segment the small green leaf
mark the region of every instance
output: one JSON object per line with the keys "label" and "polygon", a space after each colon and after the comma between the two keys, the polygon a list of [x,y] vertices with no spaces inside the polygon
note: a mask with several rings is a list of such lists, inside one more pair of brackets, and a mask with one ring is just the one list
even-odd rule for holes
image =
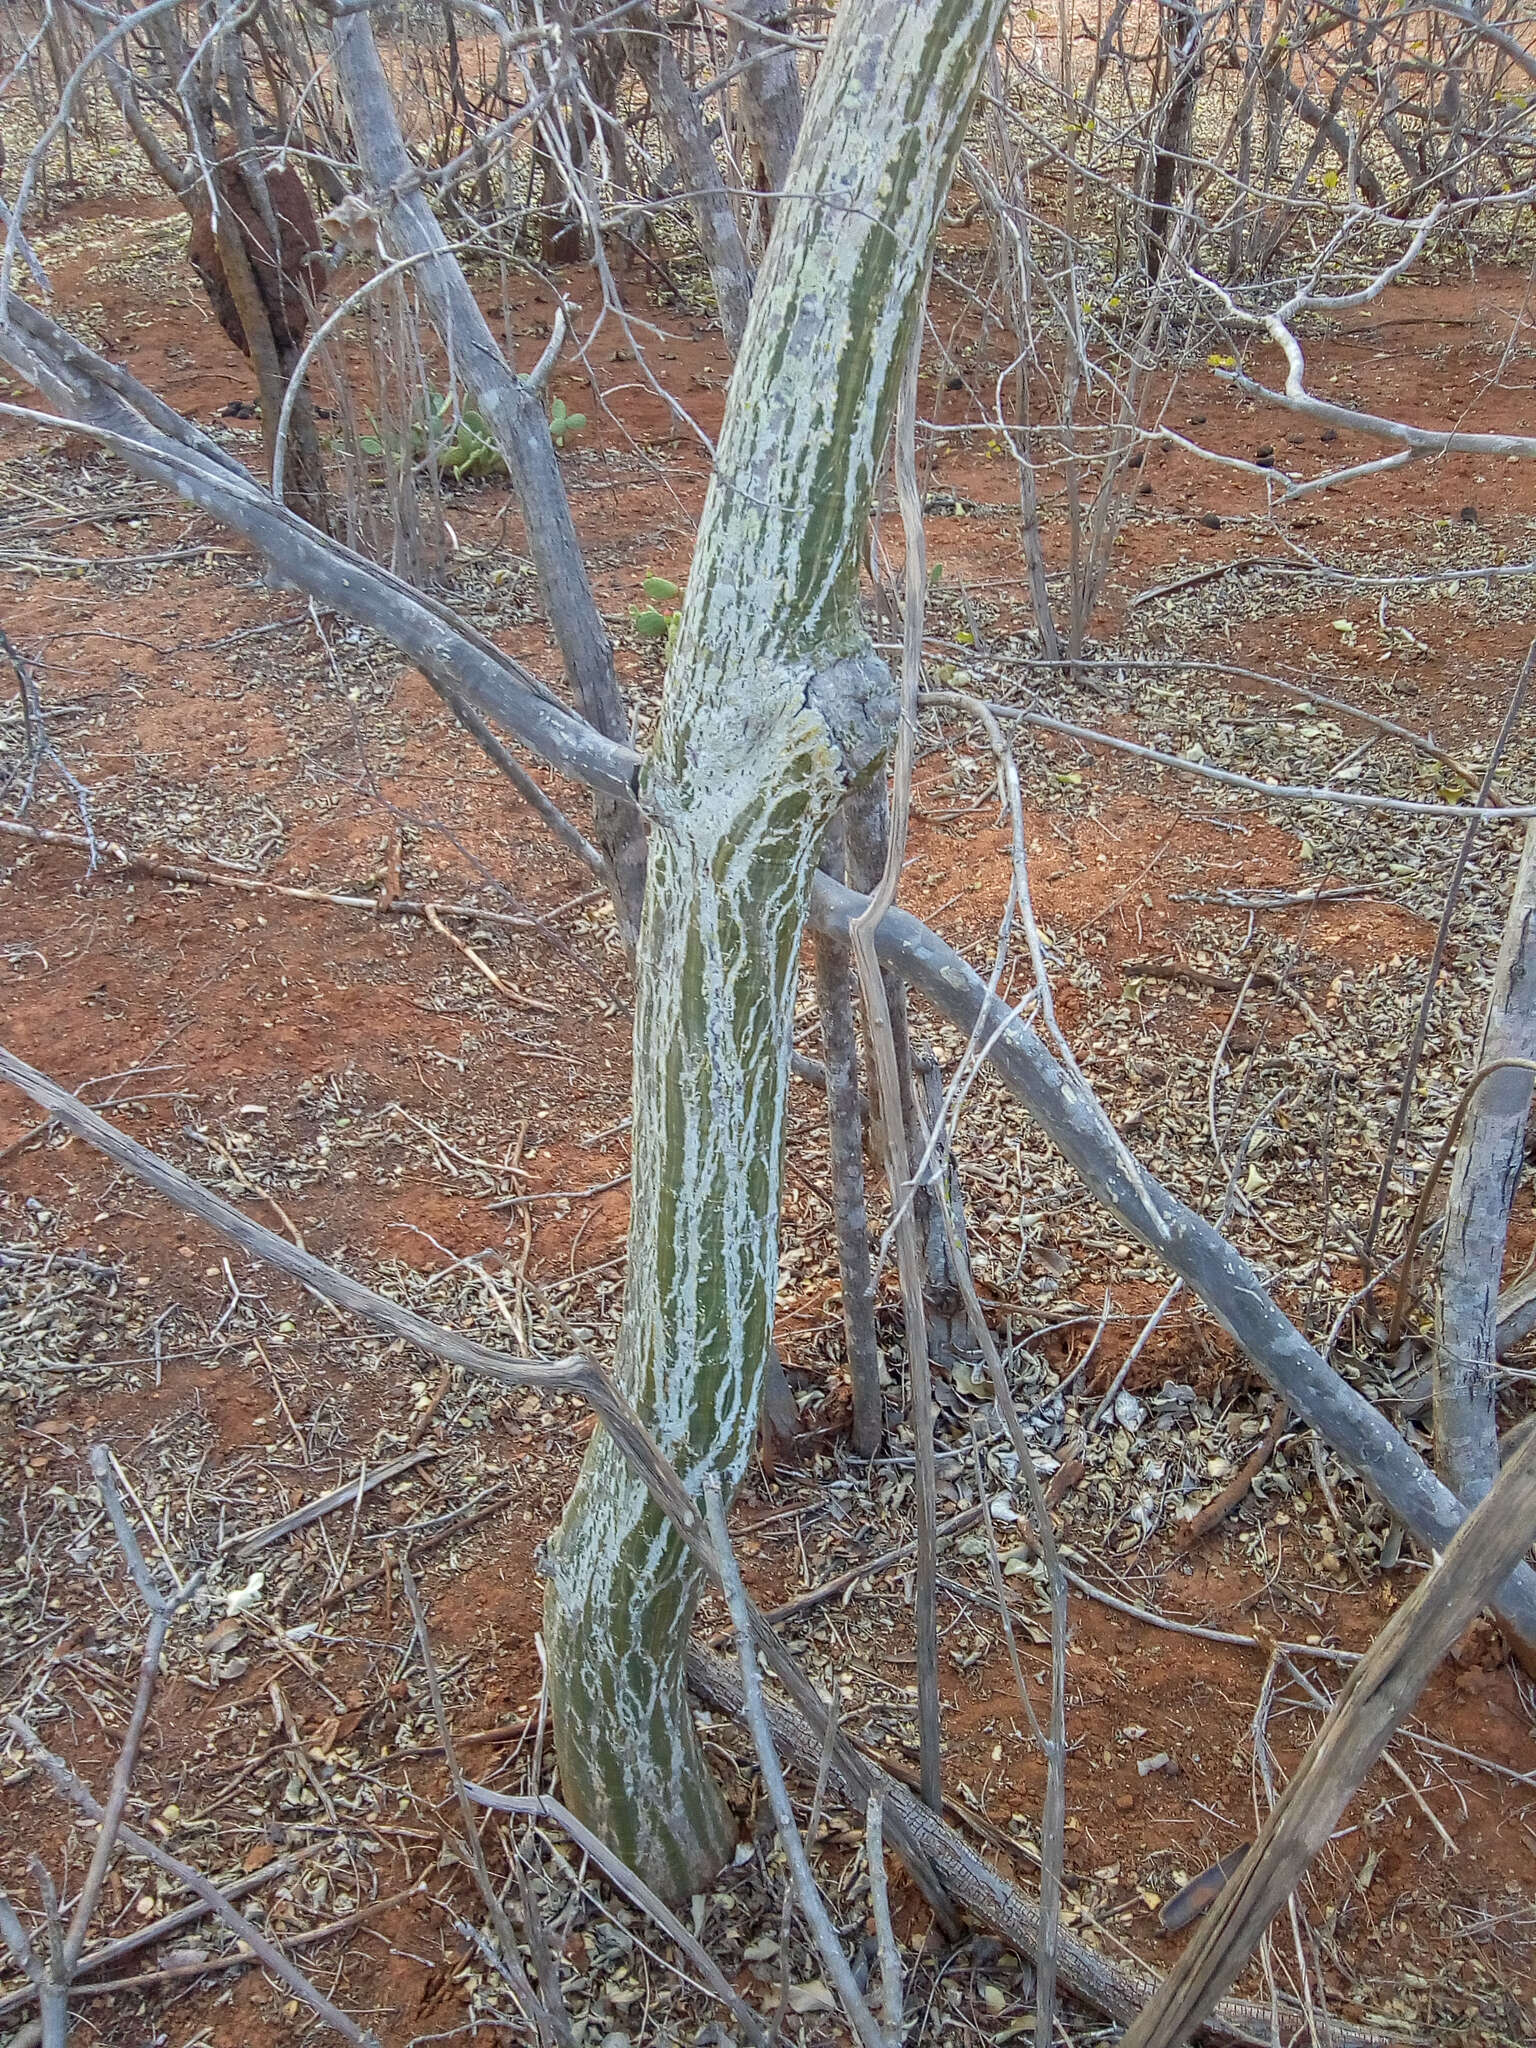
{"label": "small green leaf", "polygon": [[565,418],[565,432],[574,433],[583,429],[587,423],[585,414],[579,413],[568,413]]}
{"label": "small green leaf", "polygon": [[665,577],[654,575],[649,575],[645,578],[642,586],[646,597],[655,605],[662,606],[675,602],[681,595],[680,586]]}
{"label": "small green leaf", "polygon": [[635,630],[642,638],[659,639],[665,636],[669,629],[669,619],[665,613],[652,607],[636,608],[633,614],[633,623]]}

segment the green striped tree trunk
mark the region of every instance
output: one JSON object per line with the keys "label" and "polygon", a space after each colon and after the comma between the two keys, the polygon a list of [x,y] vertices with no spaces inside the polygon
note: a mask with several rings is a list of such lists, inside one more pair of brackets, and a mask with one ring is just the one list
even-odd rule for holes
{"label": "green striped tree trunk", "polygon": [[[750,1456],[774,1308],[784,1109],[798,953],[819,842],[847,790],[880,763],[892,738],[895,692],[858,613],[858,551],[891,424],[900,365],[917,315],[924,271],[979,76],[1001,12],[1000,0],[844,0],[815,83],[737,363],[644,792],[652,840],[637,964],[631,1227],[617,1376],[695,1498],[708,1472],[734,1488]],[[567,1800],[660,1892],[676,1900],[706,1886],[729,1854],[732,1828],[694,1731],[684,1689],[684,1653],[699,1582],[680,1544],[607,1438],[597,1436],[551,1550],[546,1622],[558,1758]]]}

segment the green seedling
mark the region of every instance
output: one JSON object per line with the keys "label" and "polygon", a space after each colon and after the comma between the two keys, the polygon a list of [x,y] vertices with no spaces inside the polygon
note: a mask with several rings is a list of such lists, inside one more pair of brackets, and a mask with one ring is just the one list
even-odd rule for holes
{"label": "green seedling", "polygon": [[568,440],[585,428],[587,423],[585,414],[568,411],[563,399],[556,397],[551,407],[550,424],[551,435],[557,449],[563,451]]}
{"label": "green seedling", "polygon": [[669,579],[653,574],[645,576],[642,587],[647,603],[631,608],[632,627],[640,638],[655,641],[665,641],[669,654],[677,638],[681,623],[681,610],[673,608],[682,594],[681,587]]}
{"label": "green seedling", "polygon": [[[413,461],[425,460],[430,451],[439,471],[460,483],[507,474],[506,465],[481,412],[469,405],[455,410],[452,394],[435,394],[430,397],[425,418],[419,415],[412,423],[409,438],[410,456]],[[397,438],[372,433],[359,438],[361,452],[373,459],[399,454],[404,444]]]}

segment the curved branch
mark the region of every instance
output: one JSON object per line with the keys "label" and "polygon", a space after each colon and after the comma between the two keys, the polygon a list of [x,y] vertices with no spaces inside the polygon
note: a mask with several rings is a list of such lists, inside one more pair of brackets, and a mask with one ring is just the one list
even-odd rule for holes
{"label": "curved branch", "polygon": [[[907,912],[892,909],[877,933],[880,953],[963,1034],[979,1030],[995,1072],[1095,1194],[1156,1257],[1200,1296],[1275,1390],[1327,1440],[1430,1551],[1444,1550],[1468,1511],[1376,1408],[1328,1365],[1271,1299],[1260,1273],[1216,1228],[1171,1195],[1132,1155],[1082,1078],[1069,1075],[1027,1024],[1013,1016],[962,957]],[[1527,1655],[1536,1661],[1536,1573],[1523,1563],[1503,1582],[1498,1595],[1499,1612]],[[817,929],[842,931],[862,906],[857,895],[818,875],[810,915]]]}

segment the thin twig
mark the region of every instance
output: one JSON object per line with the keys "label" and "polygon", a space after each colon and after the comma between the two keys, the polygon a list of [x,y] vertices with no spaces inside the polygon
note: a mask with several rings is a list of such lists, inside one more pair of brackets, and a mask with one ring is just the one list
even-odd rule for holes
{"label": "thin twig", "polygon": [[891,2044],[899,2044],[903,2034],[903,1973],[890,1910],[883,1841],[883,1801],[878,1791],[871,1791],[866,1807],[866,1831],[865,1848],[870,1888],[872,1914],[875,1921],[881,1989],[881,2009],[887,2035]]}
{"label": "thin twig", "polygon": [[[355,2048],[382,2048],[377,2036],[358,2027],[354,2021],[325,1997],[282,1952],[203,1875],[124,1823],[119,1828],[119,1839],[131,1850],[194,1892],[282,1983]],[[20,1716],[8,1713],[6,1723],[60,1791],[90,1818],[100,1823],[106,1819],[106,1810],[63,1760],[49,1750]]]}
{"label": "thin twig", "polygon": [[1414,1035],[1407,1055],[1396,1114],[1383,1161],[1363,1248],[1367,1265],[1371,1260],[1399,1149],[1411,1113],[1413,1086],[1427,1031],[1452,919],[1480,825],[1487,821],[1486,804],[1501,759],[1522,710],[1536,660],[1536,642],[1532,643],[1521,669],[1509,705],[1492,748],[1451,875],[1429,962]]}
{"label": "thin twig", "polygon": [[1051,2048],[1060,1942],[1061,1899],[1065,1864],[1066,1676],[1068,1622],[1067,1575],[1057,1549],[1051,1517],[1001,1358],[967,1266],[960,1264],[956,1274],[971,1327],[985,1359],[997,1407],[1009,1437],[1028,1502],[1036,1544],[1045,1570],[1051,1610],[1052,1681],[1049,1732],[1042,1732],[1020,1670],[988,1513],[989,1549],[1015,1673],[1031,1724],[1045,1758],[1047,1775],[1041,1826],[1041,1902],[1037,1944],[1036,2040],[1039,2048]]}
{"label": "thin twig", "polygon": [[428,901],[422,905],[423,916],[431,928],[452,945],[468,960],[474,969],[514,1007],[548,1016],[560,1015],[558,1007],[528,996],[505,981],[474,947],[454,933],[444,922],[437,906]]}
{"label": "thin twig", "polygon": [[508,1795],[468,1780],[465,1788],[471,1800],[492,1810],[511,1815],[524,1815],[556,1822],[624,1895],[656,1922],[680,1950],[690,1958],[713,1993],[728,2007],[756,2048],[767,2048],[767,2037],[757,2017],[735,1991],[705,1947],[661,1899],[621,1858],[574,1814],[551,1794]]}
{"label": "thin twig", "polygon": [[1534,1433],[1503,1469],[1492,1490],[1455,1533],[1440,1563],[1389,1621],[1356,1667],[1320,1733],[1270,1815],[1243,1867],[1220,1896],[1202,1930],[1125,2036],[1124,2048],[1144,2048],[1188,2038],[1243,1966],[1262,1934],[1332,1833],[1338,1817],[1413,1705],[1439,1662],[1536,1533],[1536,1437]]}
{"label": "thin twig", "polygon": [[876,951],[875,930],[896,899],[905,857],[916,741],[926,579],[924,529],[915,471],[915,427],[918,363],[923,324],[919,317],[901,377],[895,438],[895,468],[907,552],[901,699],[891,786],[891,815],[884,870],[869,901],[848,926],[875,1066],[877,1126],[892,1208],[909,1369],[916,1470],[917,1538],[915,1613],[919,1736],[923,1797],[935,1813],[943,1808],[936,1582],[937,1491],[932,1388],[927,1336],[923,1263],[909,1194],[913,1173],[890,1009]]}
{"label": "thin twig", "polygon": [[446,1767],[459,1809],[463,1839],[463,1850],[491,1920],[501,1970],[526,2018],[533,2024],[543,2044],[558,2036],[558,2027],[526,1976],[515,1934],[498,1891],[489,1874],[472,1804],[454,1750],[445,1706],[418,1586],[403,1556],[397,1560],[403,1586],[410,1608]]}
{"label": "thin twig", "polygon": [[719,1482],[712,1473],[705,1480],[705,1511],[721,1570],[722,1583],[737,1634],[738,1654],[748,1722],[780,1838],[784,1848],[801,1911],[814,1938],[824,1966],[848,2018],[864,2048],[886,2048],[881,2031],[858,1988],[819,1891],[794,1816],[763,1705],[761,1682],[757,1670],[751,1612],[730,1543]]}
{"label": "thin twig", "polygon": [[1146,1347],[1163,1316],[1182,1289],[1183,1279],[1176,1279],[1166,1292],[1141,1330],[1117,1372],[1088,1426],[1090,1431],[1096,1428],[1115,1402],[1135,1364]]}

